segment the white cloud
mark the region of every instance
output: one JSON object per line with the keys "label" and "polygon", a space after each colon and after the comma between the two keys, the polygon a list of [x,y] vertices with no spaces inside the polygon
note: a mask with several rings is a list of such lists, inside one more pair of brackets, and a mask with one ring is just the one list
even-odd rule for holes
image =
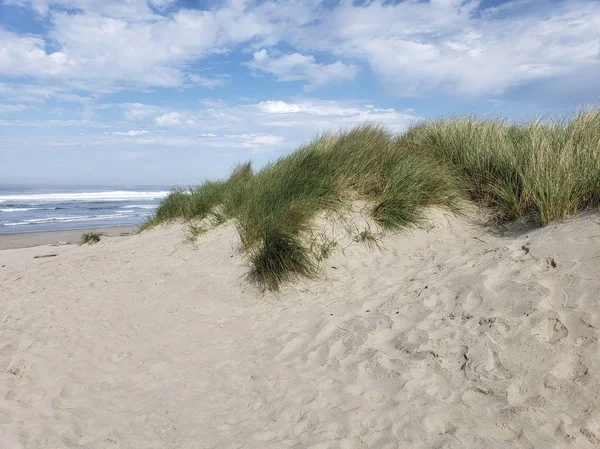
{"label": "white cloud", "polygon": [[290,104],[284,101],[271,101],[267,101],[261,102],[255,105],[256,108],[263,112],[271,114],[284,114],[295,113],[300,112],[300,106],[296,104]]}
{"label": "white cloud", "polygon": [[[311,138],[318,133],[346,128],[367,122],[375,122],[383,124],[393,131],[401,132],[420,118],[416,115],[406,112],[399,112],[392,108],[380,108],[373,105],[365,105],[336,101],[326,101],[310,98],[299,98],[294,101],[272,100],[250,104],[241,103],[231,107],[224,102],[212,101],[196,110],[166,110],[156,107],[153,114],[136,122],[141,123],[148,122],[148,126],[157,125],[168,132],[184,133],[188,130],[195,130],[195,136],[212,142],[220,134],[255,137],[269,135],[283,136],[286,142],[290,142],[294,145]],[[145,105],[148,111],[154,110],[152,106]],[[280,141],[273,140],[269,142],[274,145]],[[273,133],[273,129],[277,129],[278,133]],[[262,144],[268,143],[265,139]]]}
{"label": "white cloud", "polygon": [[177,112],[170,112],[159,116],[155,118],[156,123],[160,126],[176,126],[182,124],[181,119],[181,114]]}
{"label": "white cloud", "polygon": [[256,151],[262,151],[267,150],[274,146],[278,146],[286,140],[281,136],[270,134],[260,134],[254,133],[248,134],[246,134],[225,136],[239,141],[239,147],[246,148]]}
{"label": "white cloud", "polygon": [[350,107],[342,105],[341,103],[332,101],[328,102],[315,100],[315,101],[306,100],[298,103],[290,103],[283,101],[273,101],[269,100],[252,105],[263,112],[270,114],[281,114],[304,113],[319,116],[343,116],[359,114],[363,112],[367,113],[374,107],[371,105],[364,106],[365,112],[358,107]]}
{"label": "white cloud", "polygon": [[155,115],[162,109],[156,106],[139,103],[127,103],[120,106],[124,109],[124,115],[127,120],[133,120],[131,121],[141,120]]}
{"label": "white cloud", "polygon": [[145,130],[130,130],[132,131],[122,132],[114,132],[110,133],[113,135],[124,136],[138,136],[146,134],[147,134],[151,131]]}
{"label": "white cloud", "polygon": [[212,88],[224,86],[228,81],[224,78],[208,78],[193,74],[188,75],[188,77],[191,82],[200,86],[208,88]]}
{"label": "white cloud", "polygon": [[204,106],[208,108],[215,109],[223,108],[227,106],[226,102],[220,99],[206,98],[203,99],[199,102]]}
{"label": "white cloud", "polygon": [[329,64],[319,64],[312,55],[303,55],[299,53],[293,53],[274,58],[269,55],[266,49],[262,49],[254,53],[253,59],[248,65],[252,68],[275,75],[278,81],[307,81],[309,89],[317,86],[354,79],[358,70],[357,66],[351,65],[347,65],[339,61]]}
{"label": "white cloud", "polygon": [[502,13],[492,10],[479,13],[480,2],[475,0],[459,1],[404,2],[394,3],[375,0],[360,7],[346,2],[325,14],[320,22],[309,32],[292,34],[290,38],[295,44],[308,49],[330,52],[341,56],[357,58],[367,62],[377,76],[400,95],[413,96],[425,96],[435,91],[463,95],[500,95],[512,88],[536,80],[565,77],[571,74],[582,74],[600,70],[600,10],[594,2],[572,0],[523,11],[519,15]]}
{"label": "white cloud", "polygon": [[0,28],[0,74],[12,76],[18,75],[43,76],[59,76],[64,74],[69,66],[73,66],[73,62],[69,61],[65,53],[59,51],[48,53],[45,50],[45,40],[39,37],[18,35]]}
{"label": "white cloud", "polygon": [[0,120],[0,126],[13,127],[49,128],[58,126],[62,127],[95,128],[111,128],[113,125],[90,120],[77,120],[73,119],[71,120]]}
{"label": "white cloud", "polygon": [[196,142],[196,140],[191,138],[179,136],[158,136],[154,137],[145,137],[132,139],[129,141],[137,145],[156,146],[163,147],[161,146],[174,147],[186,147],[194,145]]}
{"label": "white cloud", "polygon": [[[226,52],[229,47],[251,39],[264,30],[264,26],[252,12],[246,11],[243,4],[238,2],[208,11],[181,9],[171,15],[165,16],[154,14],[145,1],[137,0],[128,2],[84,0],[16,1],[20,4],[30,4],[41,13],[56,5],[80,9],[79,13],[68,13],[55,10],[49,16],[52,26],[48,37],[21,35],[0,28],[0,75],[27,76],[65,80],[86,90],[108,90],[116,86],[148,86],[171,87],[181,86],[186,79],[209,88],[224,85],[225,80],[199,77],[195,75],[186,76],[188,64],[211,55]],[[47,51],[49,42],[56,51]],[[168,2],[160,1],[164,7]]]}
{"label": "white cloud", "polygon": [[5,113],[22,112],[31,109],[27,106],[22,104],[0,104],[0,113]]}
{"label": "white cloud", "polygon": [[25,5],[46,16],[52,31],[46,36],[19,34],[0,28],[0,75],[27,76],[59,82],[70,87],[102,94],[127,87],[153,86],[177,87],[190,83],[210,88],[221,87],[227,81],[219,77],[206,77],[190,72],[189,66],[213,55],[224,54],[234,49],[255,50],[253,58],[247,65],[255,70],[271,74],[279,81],[302,81],[308,89],[335,82],[353,80],[358,72],[357,60],[363,62],[395,95],[422,96],[435,91],[463,95],[500,95],[513,88],[539,80],[555,79],[569,81],[599,71],[600,9],[595,2],[576,0],[537,3],[530,0],[486,8],[477,0],[445,0],[392,2],[375,0],[358,4],[348,1],[326,6],[319,0],[254,1],[240,0],[223,2],[206,11],[177,8],[174,0],[105,0],[8,0],[13,4]]}
{"label": "white cloud", "polygon": [[56,100],[67,103],[79,103],[84,104],[89,103],[94,100],[94,95],[83,96],[69,91],[71,90],[64,86],[51,85],[45,84],[26,84],[18,83],[10,84],[0,82],[0,96],[10,101],[26,103],[41,103],[50,100]]}

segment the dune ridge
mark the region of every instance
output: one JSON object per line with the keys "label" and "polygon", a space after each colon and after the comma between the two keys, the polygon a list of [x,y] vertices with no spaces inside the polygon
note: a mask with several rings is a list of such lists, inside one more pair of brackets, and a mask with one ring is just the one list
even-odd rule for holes
{"label": "dune ridge", "polygon": [[464,212],[464,204],[484,206],[493,214],[495,223],[525,219],[541,225],[573,216],[582,211],[596,210],[600,204],[600,110],[588,109],[574,115],[568,120],[517,123],[502,119],[472,116],[443,118],[422,122],[397,135],[376,124],[367,124],[335,133],[322,135],[291,153],[255,171],[250,162],[237,166],[228,179],[205,182],[188,190],[173,190],[161,203],[142,228],[146,229],[161,223],[187,220],[191,239],[209,229],[232,219],[240,235],[241,247],[249,263],[248,277],[265,290],[277,291],[286,282],[314,275],[323,253],[322,247],[315,247],[310,241],[316,217],[323,213],[346,213],[355,201],[364,201],[371,221],[381,232],[402,230],[422,224],[425,219],[423,211],[431,207],[443,208],[456,213]]}

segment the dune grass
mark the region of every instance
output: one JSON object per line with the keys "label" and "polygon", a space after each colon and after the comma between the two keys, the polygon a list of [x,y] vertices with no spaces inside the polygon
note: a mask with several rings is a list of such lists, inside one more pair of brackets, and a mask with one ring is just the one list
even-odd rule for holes
{"label": "dune grass", "polygon": [[500,219],[510,220],[525,216],[533,218],[543,225],[551,221],[568,217],[582,209],[597,207],[600,200],[600,111],[588,111],[577,114],[569,121],[546,123],[538,121],[525,124],[512,124],[499,120],[485,120],[473,117],[427,122],[410,130],[402,139],[417,152],[430,155],[459,171],[463,184],[472,199],[491,207],[497,212]]}
{"label": "dune grass", "polygon": [[88,231],[90,232],[86,232],[81,236],[79,244],[81,245],[88,244],[93,244],[98,243],[101,239],[102,233],[95,231]]}
{"label": "dune grass", "polygon": [[[141,225],[140,230],[144,230],[159,224],[181,220],[188,221],[193,220],[197,222],[209,218],[218,224],[226,220],[226,214],[219,211],[219,207],[224,205],[226,197],[230,195],[231,191],[250,180],[253,176],[250,161],[236,167],[227,181],[207,181],[196,187],[188,190],[178,189],[171,191],[160,204],[154,213]],[[199,234],[198,227],[190,229],[191,234]]]}
{"label": "dune grass", "polygon": [[[188,191],[173,191],[160,205],[145,227],[175,220],[189,221],[190,235],[195,236],[208,228],[231,219],[240,236],[242,250],[251,266],[247,277],[264,289],[278,290],[283,282],[316,274],[321,260],[329,254],[334,242],[316,246],[309,238],[315,231],[315,218],[322,213],[343,214],[356,199],[367,203],[373,221],[383,231],[395,231],[422,224],[426,206],[439,206],[459,214],[461,203],[467,198],[491,208],[502,221],[523,217],[531,218],[542,224],[571,215],[583,208],[597,207],[600,200],[600,111],[587,111],[566,122],[517,124],[474,117],[435,120],[422,123],[397,136],[376,125],[365,125],[340,133],[320,136],[291,154],[273,162],[255,173],[249,163],[236,167],[228,180],[210,181]],[[366,233],[358,239],[372,245],[372,235]]]}

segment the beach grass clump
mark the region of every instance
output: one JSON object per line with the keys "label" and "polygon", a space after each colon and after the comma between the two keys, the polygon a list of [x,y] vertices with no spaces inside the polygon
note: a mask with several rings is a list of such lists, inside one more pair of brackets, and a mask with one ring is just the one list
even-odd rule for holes
{"label": "beach grass clump", "polygon": [[357,233],[353,240],[358,243],[360,243],[366,246],[370,249],[372,249],[379,246],[379,240],[378,236],[369,229],[365,229]]}
{"label": "beach grass clump", "polygon": [[246,277],[264,290],[277,291],[282,283],[302,277],[310,277],[317,273],[317,264],[305,245],[298,236],[280,231],[274,231],[267,234],[255,245],[249,251],[250,271]]}
{"label": "beach grass clump", "polygon": [[372,201],[371,216],[378,225],[387,230],[396,230],[421,225],[424,219],[423,213],[426,208],[432,206],[441,206],[455,213],[459,213],[459,205],[464,194],[463,189],[453,170],[440,164],[425,154],[419,156],[412,153],[412,149],[400,141],[396,143],[403,155],[402,160],[391,167],[386,175],[382,190],[378,194]]}
{"label": "beach grass clump", "polygon": [[79,244],[81,245],[88,244],[93,244],[98,243],[101,239],[102,233],[95,231],[90,231],[82,234]]}
{"label": "beach grass clump", "polygon": [[472,199],[493,208],[501,220],[513,220],[520,217],[530,217],[543,224],[570,216],[583,209],[597,207],[600,201],[600,111],[585,111],[576,115],[569,121],[549,122],[535,121],[531,123],[514,124],[503,121],[471,117],[435,120],[416,126],[401,138],[416,152],[433,156],[441,163],[446,163],[459,172],[464,187]]}
{"label": "beach grass clump", "polygon": [[179,220],[188,221],[192,220],[199,222],[205,219],[210,219],[215,225],[223,223],[227,218],[227,214],[221,210],[224,204],[232,202],[226,199],[231,195],[233,190],[238,190],[240,186],[249,181],[253,176],[251,164],[250,162],[237,166],[228,180],[224,181],[207,181],[196,187],[187,189],[174,189],[163,199],[152,216],[151,215],[141,227],[141,231],[160,224]]}

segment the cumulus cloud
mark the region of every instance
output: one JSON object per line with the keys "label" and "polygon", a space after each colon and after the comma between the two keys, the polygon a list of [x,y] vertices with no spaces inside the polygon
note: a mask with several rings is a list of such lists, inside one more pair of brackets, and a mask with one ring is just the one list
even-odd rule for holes
{"label": "cumulus cloud", "polygon": [[346,2],[325,14],[322,21],[308,33],[295,34],[292,38],[296,45],[365,61],[382,81],[403,96],[424,96],[436,91],[453,94],[488,95],[500,95],[513,87],[541,79],[599,70],[600,10],[595,3],[574,0],[553,4],[548,3],[515,14],[505,8],[482,8],[480,1],[387,2],[376,0],[361,6]]}
{"label": "cumulus cloud", "polygon": [[262,49],[254,53],[253,60],[247,65],[254,69],[269,73],[274,75],[278,81],[308,81],[307,89],[331,83],[335,83],[354,79],[359,68],[354,65],[347,65],[340,61],[337,61],[331,64],[321,64],[316,62],[315,58],[311,55],[303,55],[299,53],[288,54],[277,57],[271,57],[266,49]]}
{"label": "cumulus cloud", "polygon": [[[49,1],[18,1],[19,4],[28,4],[41,13],[55,6],[75,8],[76,12],[65,12],[61,9],[54,10],[49,18],[52,24],[51,30],[47,36],[20,35],[0,28],[0,75],[24,76],[86,82],[78,85],[88,90],[107,90],[116,85],[121,87],[138,86],[176,87],[188,80],[207,87],[216,87],[224,84],[224,80],[199,77],[192,74],[186,77],[187,65],[211,55],[226,52],[231,47],[254,38],[265,29],[252,11],[246,11],[243,3],[234,2],[227,6],[207,11],[181,9],[172,14],[165,16],[154,13],[145,1],[124,2],[120,1],[98,2],[90,0]],[[56,51],[48,51],[49,43]],[[170,2],[159,1],[162,7]]]}
{"label": "cumulus cloud", "polygon": [[425,96],[436,92],[477,96],[497,96],[536,81],[556,80],[556,85],[599,71],[600,11],[596,2],[573,0],[546,2],[512,2],[488,8],[478,0],[444,0],[391,2],[383,0],[327,4],[319,0],[254,1],[248,0],[217,2],[208,10],[180,8],[174,0],[105,0],[7,0],[47,16],[51,31],[46,35],[20,34],[0,28],[0,75],[29,77],[59,81],[77,89],[103,93],[130,87],[179,87],[188,83],[215,89],[227,83],[223,78],[199,76],[189,68],[215,55],[236,53],[237,63],[241,63],[244,52],[253,51],[253,59],[245,64],[253,70],[273,75],[278,82],[301,81],[309,90],[336,82],[354,80],[361,65],[398,96]]}
{"label": "cumulus cloud", "polygon": [[61,51],[47,53],[45,50],[45,42],[43,38],[32,36],[22,36],[0,28],[0,74],[12,76],[18,75],[39,76],[58,76],[63,75],[68,68],[72,64],[65,53]]}
{"label": "cumulus cloud", "polygon": [[287,102],[279,100],[276,101],[270,100],[257,103],[252,106],[261,111],[270,114],[281,114],[304,113],[311,115],[322,116],[343,116],[354,115],[363,113],[369,113],[373,106],[371,105],[365,105],[364,110],[355,106],[351,107],[342,105],[341,103],[332,101],[327,102],[314,100],[314,101],[309,100],[296,103]]}
{"label": "cumulus cloud", "polygon": [[174,126],[181,125],[181,114],[177,112],[169,112],[156,117],[155,119],[156,123],[160,126]]}

